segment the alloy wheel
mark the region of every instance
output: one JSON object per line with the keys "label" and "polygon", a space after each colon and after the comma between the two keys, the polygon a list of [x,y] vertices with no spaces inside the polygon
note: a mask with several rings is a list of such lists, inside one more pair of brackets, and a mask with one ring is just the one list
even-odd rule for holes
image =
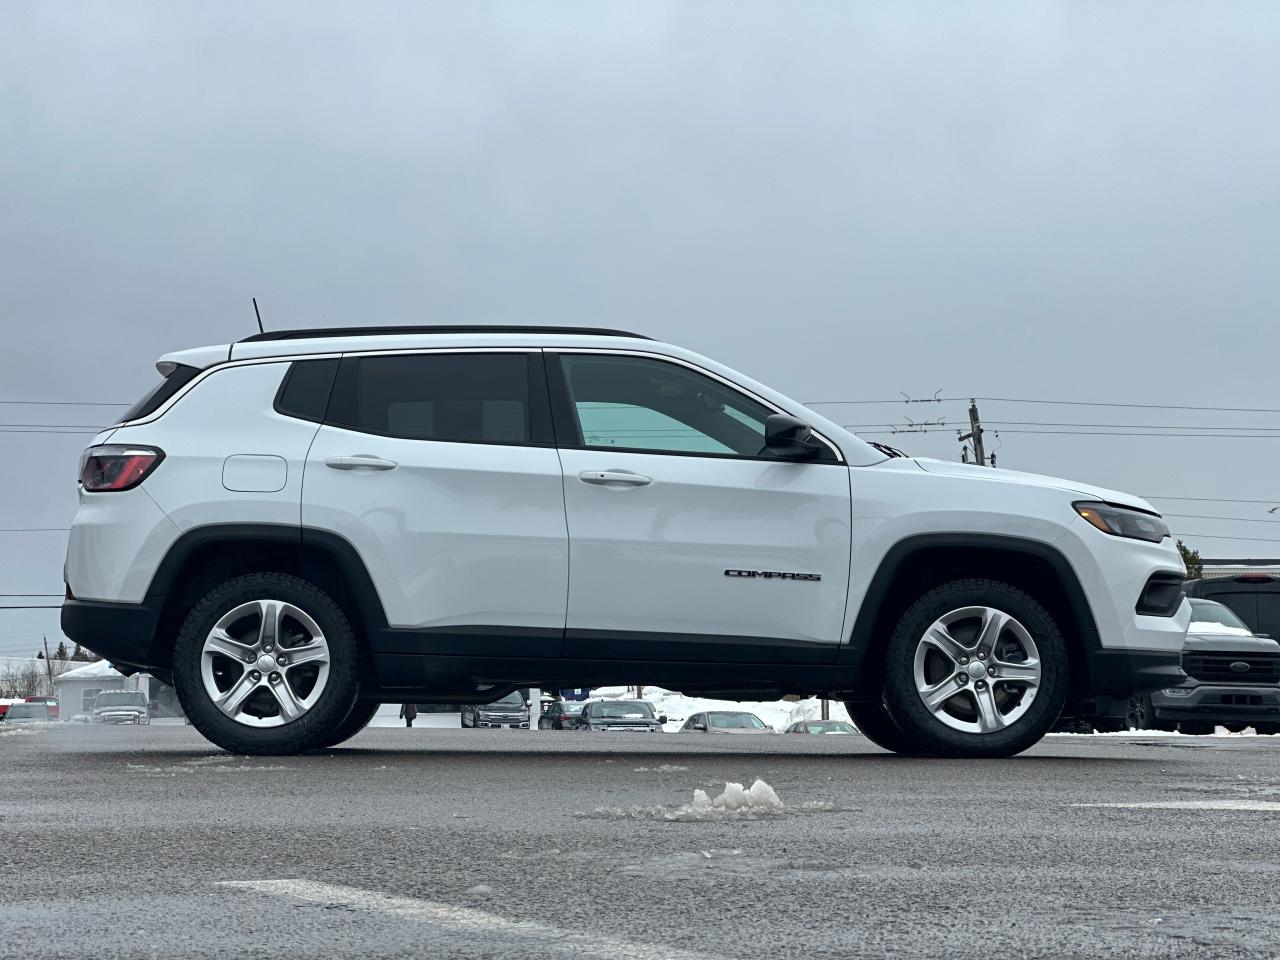
{"label": "alloy wheel", "polygon": [[329,645],[315,620],[298,606],[279,600],[263,599],[240,604],[220,618],[205,637],[201,652],[200,669],[205,692],[213,704],[226,716],[243,725],[257,728],[276,727],[295,721],[315,706],[326,688],[331,663]]}
{"label": "alloy wheel", "polygon": [[1036,697],[1041,684],[1042,670],[1039,652],[1028,630],[1018,620],[1003,611],[987,606],[968,606],[951,611],[936,620],[918,641],[914,659],[914,681],[920,700],[938,721],[953,729],[967,733],[989,734],[1006,728],[1025,715]]}

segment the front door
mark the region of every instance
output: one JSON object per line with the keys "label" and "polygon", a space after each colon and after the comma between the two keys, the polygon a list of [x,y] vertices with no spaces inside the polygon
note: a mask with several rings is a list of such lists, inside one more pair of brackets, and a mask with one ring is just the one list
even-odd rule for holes
{"label": "front door", "polygon": [[551,434],[541,352],[440,352],[350,356],[342,359],[325,422],[315,437],[306,465],[302,503],[302,525],[339,533],[355,547],[371,576],[392,630],[374,640],[376,652],[547,657],[560,655],[566,608],[568,550],[560,465]]}
{"label": "front door", "polygon": [[716,662],[817,663],[833,662],[841,638],[850,559],[850,476],[835,449],[807,463],[781,460],[764,449],[764,420],[776,411],[719,379],[674,360],[622,352],[578,353],[548,354],[570,542],[570,573],[565,656],[595,659],[641,659]]}

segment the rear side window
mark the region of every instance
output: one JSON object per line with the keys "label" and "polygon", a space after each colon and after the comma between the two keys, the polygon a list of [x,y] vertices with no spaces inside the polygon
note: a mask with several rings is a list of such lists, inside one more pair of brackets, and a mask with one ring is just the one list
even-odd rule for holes
{"label": "rear side window", "polygon": [[123,414],[118,422],[126,422],[142,418],[151,414],[173,396],[201,372],[199,368],[175,363],[172,369],[159,384],[155,386]]}
{"label": "rear side window", "polygon": [[518,445],[549,442],[549,411],[540,358],[520,353],[479,354],[463,353],[357,357],[342,359],[326,423],[362,432],[405,439]]}
{"label": "rear side window", "polygon": [[324,420],[339,362],[337,358],[297,361],[292,364],[282,383],[275,402],[275,410],[284,415],[319,423]]}

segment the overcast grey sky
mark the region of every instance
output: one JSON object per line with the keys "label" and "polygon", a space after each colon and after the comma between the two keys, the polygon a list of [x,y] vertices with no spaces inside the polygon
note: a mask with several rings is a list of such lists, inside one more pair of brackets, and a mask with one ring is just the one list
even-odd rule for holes
{"label": "overcast grey sky", "polygon": [[[0,8],[0,400],[132,402],[152,381],[159,353],[252,333],[251,294],[259,298],[268,327],[391,322],[595,323],[636,329],[710,354],[806,401],[946,395],[1280,408],[1275,384],[1280,241],[1280,5],[1265,3],[954,3],[535,2],[493,3],[14,3]],[[1007,426],[997,445],[1002,466],[1072,476],[1145,495],[1279,500],[1280,440],[1017,435]],[[85,437],[8,433],[0,527],[66,527],[74,510],[74,466]],[[1171,518],[1207,556],[1280,556],[1280,516],[1263,505],[1158,500],[1165,511],[1251,521]],[[1279,428],[1280,415],[982,403],[984,420]],[[59,593],[64,533],[0,533],[0,593]],[[843,424],[963,417],[965,404],[822,407]],[[45,631],[57,642],[57,611],[0,612],[0,653],[31,650]],[[98,424],[109,408],[0,405],[4,424]],[[896,438],[910,453],[957,458],[953,431]]]}

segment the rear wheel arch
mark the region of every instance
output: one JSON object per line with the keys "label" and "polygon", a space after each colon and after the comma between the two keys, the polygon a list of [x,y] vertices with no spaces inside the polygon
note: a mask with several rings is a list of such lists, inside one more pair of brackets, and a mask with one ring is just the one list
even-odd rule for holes
{"label": "rear wheel arch", "polygon": [[899,541],[884,556],[863,599],[842,662],[856,669],[856,691],[863,697],[879,697],[883,658],[896,622],[914,602],[935,587],[954,580],[976,578],[996,579],[1022,590],[1046,608],[1066,637],[1071,671],[1072,692],[1077,696],[1086,692],[1089,681],[1088,659],[1100,643],[1093,614],[1079,580],[1066,557],[1049,544],[1028,539],[991,534],[925,534]]}
{"label": "rear wheel arch", "polygon": [[195,528],[184,533],[169,550],[153,578],[146,597],[160,609],[152,641],[151,662],[167,668],[171,665],[173,644],[184,618],[196,603],[217,585],[248,573],[277,572],[297,576],[314,584],[337,601],[354,629],[361,649],[361,681],[375,677],[369,643],[371,633],[386,626],[385,613],[366,567],[350,542],[331,532],[274,524],[221,524]]}

